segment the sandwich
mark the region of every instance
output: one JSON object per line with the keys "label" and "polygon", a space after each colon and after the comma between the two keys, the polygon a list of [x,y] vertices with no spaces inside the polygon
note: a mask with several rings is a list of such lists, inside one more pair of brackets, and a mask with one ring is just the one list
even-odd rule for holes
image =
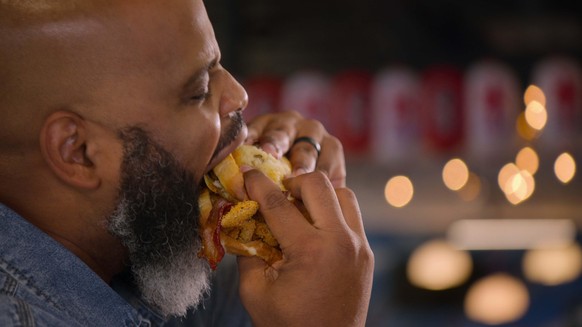
{"label": "sandwich", "polygon": [[282,182],[284,178],[291,174],[291,163],[284,157],[279,160],[270,154],[253,145],[242,145],[204,176],[205,186],[200,194],[199,201],[200,214],[199,227],[202,246],[198,256],[206,259],[214,271],[226,253],[244,256],[257,256],[270,265],[282,258],[282,254],[278,242],[271,232],[264,219],[259,212],[259,204],[255,201],[249,200],[245,190],[243,175],[240,168],[244,166],[259,170],[271,179],[274,183],[278,185],[282,192],[287,192]]}

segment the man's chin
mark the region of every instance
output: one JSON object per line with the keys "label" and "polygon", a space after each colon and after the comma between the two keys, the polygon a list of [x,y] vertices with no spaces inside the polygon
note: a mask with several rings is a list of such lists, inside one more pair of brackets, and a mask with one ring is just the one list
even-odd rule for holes
{"label": "man's chin", "polygon": [[145,301],[149,303],[154,307],[164,316],[184,316],[188,310],[196,307],[210,291],[210,279],[211,271],[207,263],[203,260],[197,257],[196,251],[193,251],[175,256],[170,264],[162,266],[156,264],[146,265],[139,267],[133,267],[133,274],[139,288]]}

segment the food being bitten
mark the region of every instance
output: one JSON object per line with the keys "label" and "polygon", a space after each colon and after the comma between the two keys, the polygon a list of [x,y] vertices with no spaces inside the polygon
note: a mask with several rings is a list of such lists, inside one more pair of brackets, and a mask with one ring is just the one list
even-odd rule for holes
{"label": "food being bitten", "polygon": [[200,216],[200,233],[202,240],[202,248],[199,256],[206,258],[212,268],[216,269],[225,252],[246,256],[257,256],[263,259],[267,264],[271,264],[281,259],[282,255],[277,240],[272,234],[263,218],[258,211],[259,205],[256,201],[248,200],[244,187],[244,182],[240,167],[245,166],[259,170],[267,176],[285,192],[282,180],[291,173],[291,165],[285,157],[279,160],[255,146],[247,145],[242,145],[222,161],[210,172],[204,176],[205,183],[208,188],[203,190],[199,198]]}

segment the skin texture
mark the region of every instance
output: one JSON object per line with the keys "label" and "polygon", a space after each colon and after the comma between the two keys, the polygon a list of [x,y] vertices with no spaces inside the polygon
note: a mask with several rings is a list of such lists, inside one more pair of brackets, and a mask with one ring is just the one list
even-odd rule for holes
{"label": "skin texture", "polygon": [[[201,0],[153,1],[66,1],[0,1],[0,191],[0,200],[69,249],[106,281],[123,270],[130,254],[125,243],[107,229],[108,221],[118,210],[122,181],[125,144],[119,131],[138,127],[197,183],[206,172],[242,142],[256,143],[275,155],[287,154],[295,167],[294,176],[288,182],[292,194],[304,202],[314,221],[312,226],[284,198],[264,176],[254,171],[246,172],[246,185],[249,196],[259,202],[269,225],[282,245],[284,259],[272,268],[255,258],[240,258],[241,298],[257,326],[290,325],[364,325],[372,282],[373,256],[365,237],[356,199],[345,187],[345,166],[341,144],[317,122],[289,113],[259,117],[247,127],[237,128],[236,118],[248,103],[244,88],[220,65],[220,51]],[[308,143],[300,143],[291,148],[294,138],[308,135],[322,144],[320,158]]]}
{"label": "skin texture", "polygon": [[274,235],[279,241],[284,259],[267,268],[262,261],[256,258],[239,257],[238,261],[241,272],[241,292],[245,305],[257,326],[365,326],[368,301],[371,292],[373,260],[365,235],[356,198],[350,190],[343,188],[334,190],[330,180],[321,172],[306,174],[287,180],[286,186],[294,197],[303,201],[313,220],[313,225],[309,224],[298,211],[265,176],[255,171],[245,173],[248,195],[259,202],[261,211]]}

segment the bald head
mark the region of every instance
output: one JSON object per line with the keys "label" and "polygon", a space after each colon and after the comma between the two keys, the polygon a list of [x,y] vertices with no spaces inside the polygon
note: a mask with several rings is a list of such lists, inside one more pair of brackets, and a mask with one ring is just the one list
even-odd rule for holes
{"label": "bald head", "polygon": [[98,22],[87,19],[85,13],[96,9],[95,5],[88,1],[2,0],[0,9],[0,147],[22,147],[37,139],[42,119],[52,110],[81,104],[86,84],[93,77],[87,72],[85,80],[79,78],[79,70],[88,66],[82,62],[88,58],[78,51],[82,49],[83,38],[88,40],[92,29],[98,28]]}
{"label": "bald head", "polygon": [[[208,87],[208,70],[210,63],[219,61],[219,52],[212,28],[201,0],[152,1],[126,0],[99,1],[95,0],[68,0],[60,1],[38,0],[0,0],[0,178],[4,185],[20,170],[27,175],[49,168],[55,171],[48,153],[51,146],[63,156],[73,152],[61,150],[72,142],[81,142],[80,137],[88,136],[79,147],[85,154],[73,162],[92,164],[90,156],[98,153],[96,148],[117,149],[112,145],[98,144],[110,141],[118,135],[118,131],[129,126],[140,126],[153,133],[157,139],[166,138],[165,146],[182,147],[184,136],[177,133],[192,133],[189,129],[175,127],[193,119],[184,120],[183,107],[203,104],[190,101],[192,97],[199,97]],[[196,114],[196,120],[208,120],[207,126],[214,128],[206,137],[218,138],[216,102],[204,102],[209,108]],[[59,133],[63,145],[42,143],[43,138],[48,143],[55,134]],[[229,88],[238,88],[231,78],[221,73]],[[204,152],[212,152],[214,145],[206,142]],[[190,139],[189,148],[196,143]],[[186,150],[179,149],[178,157]],[[111,160],[107,159],[108,166],[113,166]],[[59,126],[52,121],[62,122]]]}
{"label": "bald head", "polygon": [[[180,31],[191,31],[193,26],[186,21],[167,18],[180,16],[178,6],[169,6],[163,1],[108,1],[74,0],[57,1],[43,0],[1,0],[0,10],[0,148],[21,147],[38,139],[35,134],[41,127],[43,119],[51,112],[65,109],[102,122],[120,125],[128,118],[120,116],[130,108],[114,109],[121,103],[105,103],[116,96],[146,100],[166,96],[153,82],[161,82],[164,77],[176,78],[168,63],[173,60],[166,48],[172,52],[181,51],[171,36]],[[112,110],[103,110],[106,106]]]}
{"label": "bald head", "polygon": [[36,19],[57,15],[69,13],[79,9],[80,8],[88,8],[94,5],[95,1],[83,0],[64,0],[60,1],[42,0],[0,0],[0,5],[2,9],[0,16],[5,16],[14,21],[20,19],[25,20],[32,15],[36,15]]}

